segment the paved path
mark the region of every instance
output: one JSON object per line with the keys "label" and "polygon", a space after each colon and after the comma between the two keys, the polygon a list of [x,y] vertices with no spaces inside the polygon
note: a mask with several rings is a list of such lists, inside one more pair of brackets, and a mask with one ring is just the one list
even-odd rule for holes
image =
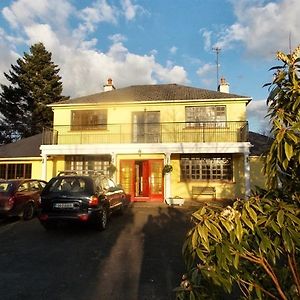
{"label": "paved path", "polygon": [[190,226],[190,214],[196,207],[172,207],[162,204],[134,203],[127,210],[123,216],[112,217],[109,227],[103,232],[96,232],[87,228],[66,228],[47,233],[36,219],[27,222],[19,221],[0,225],[0,300],[17,300],[21,299],[40,300],[136,300],[156,300],[175,299],[174,288],[180,284],[180,279],[184,271],[184,265],[181,253],[182,245],[187,231]]}
{"label": "paved path", "polygon": [[139,299],[155,300],[162,299],[175,299],[173,290],[180,282],[181,275],[184,271],[184,266],[181,253],[181,249],[185,235],[189,226],[189,214],[184,208],[176,207],[168,207],[164,205],[158,206],[154,204],[135,203],[129,210],[124,218],[132,218],[123,229],[111,250],[110,256],[106,261],[99,276],[97,288],[92,299],[126,299],[130,300]]}

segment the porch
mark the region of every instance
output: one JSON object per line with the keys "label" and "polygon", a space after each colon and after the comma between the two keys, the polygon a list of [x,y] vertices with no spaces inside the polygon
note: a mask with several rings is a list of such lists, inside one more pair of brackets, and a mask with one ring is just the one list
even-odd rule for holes
{"label": "porch", "polygon": [[[251,146],[249,142],[232,143],[162,143],[158,144],[150,143],[107,144],[94,144],[91,148],[91,144],[82,144],[42,145],[41,148],[43,160],[42,169],[43,178],[47,179],[47,160],[56,157],[61,157],[62,159],[67,155],[109,155],[111,162],[117,166],[120,172],[116,172],[117,181],[128,187],[128,191],[138,199],[143,200],[141,197],[149,197],[154,198],[159,195],[161,201],[175,195],[184,195],[183,191],[179,191],[171,190],[171,183],[172,177],[174,182],[174,188],[177,180],[179,170],[178,159],[177,168],[174,164],[174,160],[171,161],[171,155],[179,155],[184,153],[195,154],[220,154],[224,155],[228,154],[241,156],[240,162],[236,165],[241,169],[241,174],[236,174],[237,178],[243,177],[244,193],[248,196],[250,192],[249,161],[249,150]],[[174,169],[171,179],[171,174],[167,173],[162,179],[161,175],[163,166],[167,164],[173,164]],[[148,186],[145,190],[145,185],[135,188],[136,184],[143,178],[151,178]],[[190,186],[183,184],[181,188],[192,190]],[[157,159],[160,160],[159,165],[152,165]],[[159,188],[159,193],[155,193],[157,188]],[[218,197],[221,196],[218,190]],[[126,162],[126,165],[120,162]],[[153,181],[153,187],[150,185]],[[123,179],[120,178],[124,175]]]}

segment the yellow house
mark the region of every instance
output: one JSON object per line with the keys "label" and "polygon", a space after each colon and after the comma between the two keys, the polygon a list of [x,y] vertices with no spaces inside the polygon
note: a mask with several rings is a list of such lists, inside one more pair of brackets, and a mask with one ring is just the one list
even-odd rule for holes
{"label": "yellow house", "polygon": [[230,199],[250,195],[250,167],[249,156],[251,144],[248,140],[248,126],[245,108],[252,98],[229,93],[228,84],[222,79],[218,91],[214,91],[174,84],[146,85],[139,85],[116,89],[109,78],[103,92],[91,95],[51,104],[54,114],[54,128],[44,130],[41,148],[42,164],[42,178],[48,180],[62,170],[75,170],[79,171],[96,170],[108,171],[114,169],[114,179],[122,185],[133,201],[164,201],[177,196],[187,199],[195,198],[199,199],[203,198]]}
{"label": "yellow house", "polygon": [[[34,136],[20,140],[14,143],[9,144],[0,146],[0,179],[27,178],[42,178],[41,167],[42,160],[40,154],[40,146],[42,142],[42,133]],[[47,175],[51,176],[50,174]]]}

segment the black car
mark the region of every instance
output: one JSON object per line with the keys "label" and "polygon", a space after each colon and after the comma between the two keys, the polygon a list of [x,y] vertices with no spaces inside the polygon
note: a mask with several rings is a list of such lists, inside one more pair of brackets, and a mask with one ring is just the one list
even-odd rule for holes
{"label": "black car", "polygon": [[95,228],[99,230],[105,230],[109,216],[114,212],[122,213],[126,203],[126,195],[121,187],[115,184],[113,180],[103,175],[96,175],[92,176],[84,175],[67,175],[63,174],[51,179],[46,186],[41,194],[39,218],[41,224],[47,229],[53,229],[58,223],[67,222],[72,222],[90,224]]}
{"label": "black car", "polygon": [[5,217],[20,216],[25,220],[29,220],[33,218],[38,207],[40,194],[42,190],[46,185],[46,181],[34,179],[11,179],[7,180],[0,180],[0,215]]}

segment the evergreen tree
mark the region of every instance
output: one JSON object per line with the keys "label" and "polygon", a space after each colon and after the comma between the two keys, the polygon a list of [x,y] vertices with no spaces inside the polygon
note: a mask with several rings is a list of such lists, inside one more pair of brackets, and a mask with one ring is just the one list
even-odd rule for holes
{"label": "evergreen tree", "polygon": [[46,106],[48,104],[64,100],[68,98],[61,95],[62,91],[62,84],[58,66],[51,61],[52,54],[46,50],[42,43],[38,43],[30,46],[30,53],[24,53],[23,57],[18,59],[16,65],[11,65],[11,70],[7,73],[3,73],[10,83],[9,85],[1,84],[0,103],[0,111],[2,115],[0,118],[0,144],[7,143],[42,132],[43,127],[48,127],[52,125],[52,109]]}

